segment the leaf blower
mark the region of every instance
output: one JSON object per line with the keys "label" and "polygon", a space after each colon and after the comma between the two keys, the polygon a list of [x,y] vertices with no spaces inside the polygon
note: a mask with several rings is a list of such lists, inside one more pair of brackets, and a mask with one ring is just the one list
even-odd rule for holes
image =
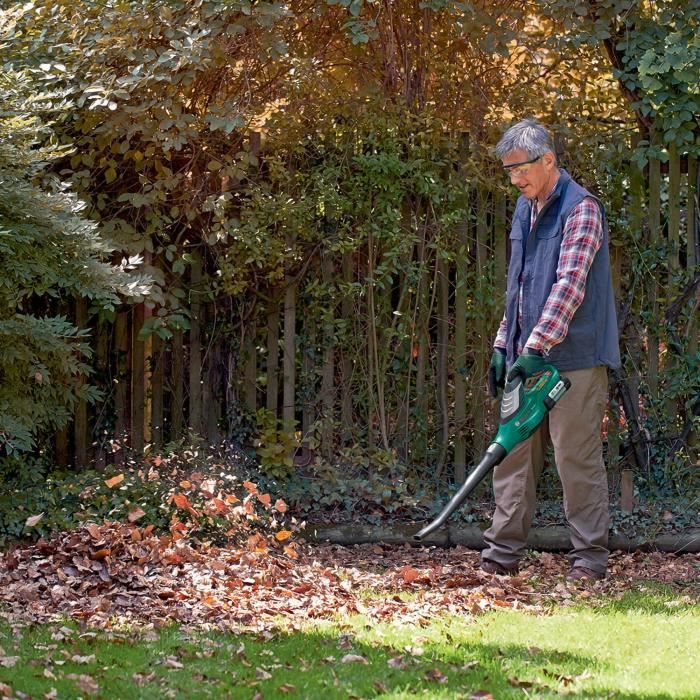
{"label": "leaf blower", "polygon": [[530,437],[541,424],[548,413],[569,389],[571,383],[568,378],[560,376],[558,371],[552,365],[545,365],[541,372],[528,379],[527,386],[519,374],[505,385],[500,410],[500,421],[497,433],[481,460],[461,487],[437,517],[413,536],[418,542],[442,526],[446,521],[490,471],[501,462],[514,447]]}

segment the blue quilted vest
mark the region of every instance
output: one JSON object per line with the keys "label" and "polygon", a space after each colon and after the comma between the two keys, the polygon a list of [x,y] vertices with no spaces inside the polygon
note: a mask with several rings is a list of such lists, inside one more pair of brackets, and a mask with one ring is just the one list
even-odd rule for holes
{"label": "blue quilted vest", "polygon": [[[518,339],[524,345],[539,319],[552,286],[556,281],[556,273],[564,224],[571,210],[586,197],[593,197],[598,203],[603,214],[604,238],[588,273],[584,300],[573,316],[566,339],[552,348],[546,360],[562,372],[604,365],[614,369],[620,366],[618,334],[608,246],[608,228],[602,203],[574,181],[564,169],[561,174],[554,192],[538,215],[534,228],[530,230],[530,201],[521,195],[516,205],[510,237],[512,247],[508,275],[506,302],[507,336],[507,363],[509,367],[516,360]],[[518,328],[518,297],[520,284],[522,284],[522,328]]]}

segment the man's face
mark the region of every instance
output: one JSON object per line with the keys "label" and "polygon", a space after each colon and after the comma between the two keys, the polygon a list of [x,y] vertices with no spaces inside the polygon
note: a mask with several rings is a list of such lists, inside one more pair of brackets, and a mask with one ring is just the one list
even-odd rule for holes
{"label": "man's face", "polygon": [[544,198],[548,195],[551,188],[553,175],[556,164],[552,153],[548,151],[543,155],[535,159],[530,158],[525,150],[515,150],[505,156],[502,160],[503,166],[513,183],[525,197],[532,199],[536,197]]}

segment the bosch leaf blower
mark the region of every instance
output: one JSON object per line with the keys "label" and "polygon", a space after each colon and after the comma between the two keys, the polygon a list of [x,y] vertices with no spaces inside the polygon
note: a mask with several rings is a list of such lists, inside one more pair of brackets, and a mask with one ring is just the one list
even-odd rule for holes
{"label": "bosch leaf blower", "polygon": [[435,519],[414,535],[414,539],[419,541],[442,526],[473,490],[494,467],[499,464],[514,447],[530,437],[540,425],[548,413],[562,397],[571,386],[568,378],[560,376],[558,371],[552,365],[545,365],[542,371],[528,380],[529,387],[523,382],[523,378],[519,375],[506,383],[500,409],[500,424],[496,435],[478,464],[461,487]]}

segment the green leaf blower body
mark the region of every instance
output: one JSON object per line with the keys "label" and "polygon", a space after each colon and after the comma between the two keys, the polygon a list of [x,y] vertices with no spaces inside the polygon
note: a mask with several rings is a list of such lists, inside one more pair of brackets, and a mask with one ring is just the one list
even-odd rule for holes
{"label": "green leaf blower body", "polygon": [[540,373],[528,379],[526,384],[519,375],[506,384],[501,403],[499,428],[495,437],[478,464],[461,487],[435,519],[414,535],[414,540],[420,540],[441,527],[444,523],[491,470],[502,461],[509,452],[517,445],[530,437],[541,424],[545,417],[571,386],[568,378],[560,376],[558,371],[552,365],[546,365]]}

